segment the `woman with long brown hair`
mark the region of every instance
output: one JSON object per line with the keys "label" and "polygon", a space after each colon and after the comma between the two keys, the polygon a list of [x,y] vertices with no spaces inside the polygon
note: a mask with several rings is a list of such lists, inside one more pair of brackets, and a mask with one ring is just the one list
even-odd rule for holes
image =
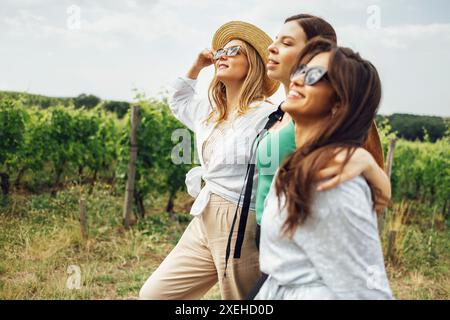
{"label": "woman with long brown hair", "polygon": [[294,119],[296,149],[278,169],[266,200],[261,229],[260,270],[269,275],[255,299],[388,299],[392,298],[385,270],[374,207],[374,194],[369,183],[360,175],[349,180],[328,191],[317,192],[315,183],[321,169],[339,153],[345,155],[340,170],[344,167],[353,154],[366,140],[378,108],[381,96],[381,84],[376,68],[350,49],[336,46],[331,40],[314,39],[305,46],[300,55],[298,65],[292,74],[289,93],[283,108]]}

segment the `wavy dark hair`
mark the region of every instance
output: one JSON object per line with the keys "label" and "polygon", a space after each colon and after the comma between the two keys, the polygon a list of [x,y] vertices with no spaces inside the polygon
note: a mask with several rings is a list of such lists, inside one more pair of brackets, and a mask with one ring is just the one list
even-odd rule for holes
{"label": "wavy dark hair", "polygon": [[[369,130],[375,117],[381,98],[381,83],[377,70],[372,64],[350,49],[338,46],[332,41],[321,38],[315,38],[310,41],[300,53],[297,65],[307,63],[315,56],[324,52],[331,52],[328,70],[328,79],[334,91],[334,100],[340,104],[339,112],[325,124],[323,129],[315,136],[289,156],[280,167],[275,183],[276,192],[279,199],[281,195],[285,196],[288,211],[288,215],[283,227],[283,232],[292,235],[298,225],[304,222],[306,218],[310,215],[314,181],[318,171],[331,161],[340,150],[347,150],[346,158],[342,165],[342,169],[358,147],[362,147],[367,138]],[[371,186],[373,199],[375,190]]]}

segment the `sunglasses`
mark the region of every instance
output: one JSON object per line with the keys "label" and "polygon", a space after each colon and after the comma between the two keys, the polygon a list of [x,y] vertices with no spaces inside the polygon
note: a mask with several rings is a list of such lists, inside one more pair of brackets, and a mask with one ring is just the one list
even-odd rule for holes
{"label": "sunglasses", "polygon": [[227,49],[222,48],[217,50],[214,55],[213,58],[214,60],[218,60],[219,59],[223,56],[231,57],[236,56],[241,48],[240,46],[233,46],[235,47],[225,48]]}
{"label": "sunglasses", "polygon": [[321,80],[323,78],[328,80],[327,71],[325,68],[318,66],[309,67],[303,64],[302,64],[292,73],[290,79],[291,81],[301,76],[302,75],[304,75],[304,84],[310,86],[315,84]]}

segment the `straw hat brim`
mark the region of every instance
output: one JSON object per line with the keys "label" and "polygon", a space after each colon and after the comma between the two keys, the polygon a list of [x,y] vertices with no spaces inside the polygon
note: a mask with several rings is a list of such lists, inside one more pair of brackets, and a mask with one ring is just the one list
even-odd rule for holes
{"label": "straw hat brim", "polygon": [[[229,42],[236,39],[244,41],[251,45],[258,53],[264,62],[265,72],[268,61],[268,47],[273,41],[264,31],[252,24],[240,21],[231,21],[221,26],[215,33],[212,40],[212,48],[215,50],[222,48]],[[275,81],[269,78],[266,72],[264,74],[264,86],[265,94],[269,97],[275,93],[280,85],[278,81]]]}

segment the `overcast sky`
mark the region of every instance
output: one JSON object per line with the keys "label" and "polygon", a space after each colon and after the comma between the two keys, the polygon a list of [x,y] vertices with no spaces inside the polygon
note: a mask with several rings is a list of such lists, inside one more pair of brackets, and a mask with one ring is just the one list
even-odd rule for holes
{"label": "overcast sky", "polygon": [[[53,96],[75,96],[81,93],[92,93],[104,99],[133,100],[135,88],[153,96],[163,91],[174,78],[185,73],[200,50],[210,46],[212,35],[219,26],[230,20],[243,20],[257,25],[274,38],[287,17],[299,13],[308,13],[318,15],[331,22],[337,31],[339,44],[359,51],[362,56],[372,61],[378,69],[383,83],[383,98],[380,113],[389,115],[394,112],[450,116],[450,3],[445,0],[420,1],[416,0],[312,0],[308,1],[282,0],[230,0],[226,1],[196,0],[110,0],[106,1],[26,0],[0,0],[0,90],[24,91]],[[201,74],[198,87],[200,95],[205,97],[212,72],[211,68]],[[282,100],[282,92],[278,92],[273,100]]]}

